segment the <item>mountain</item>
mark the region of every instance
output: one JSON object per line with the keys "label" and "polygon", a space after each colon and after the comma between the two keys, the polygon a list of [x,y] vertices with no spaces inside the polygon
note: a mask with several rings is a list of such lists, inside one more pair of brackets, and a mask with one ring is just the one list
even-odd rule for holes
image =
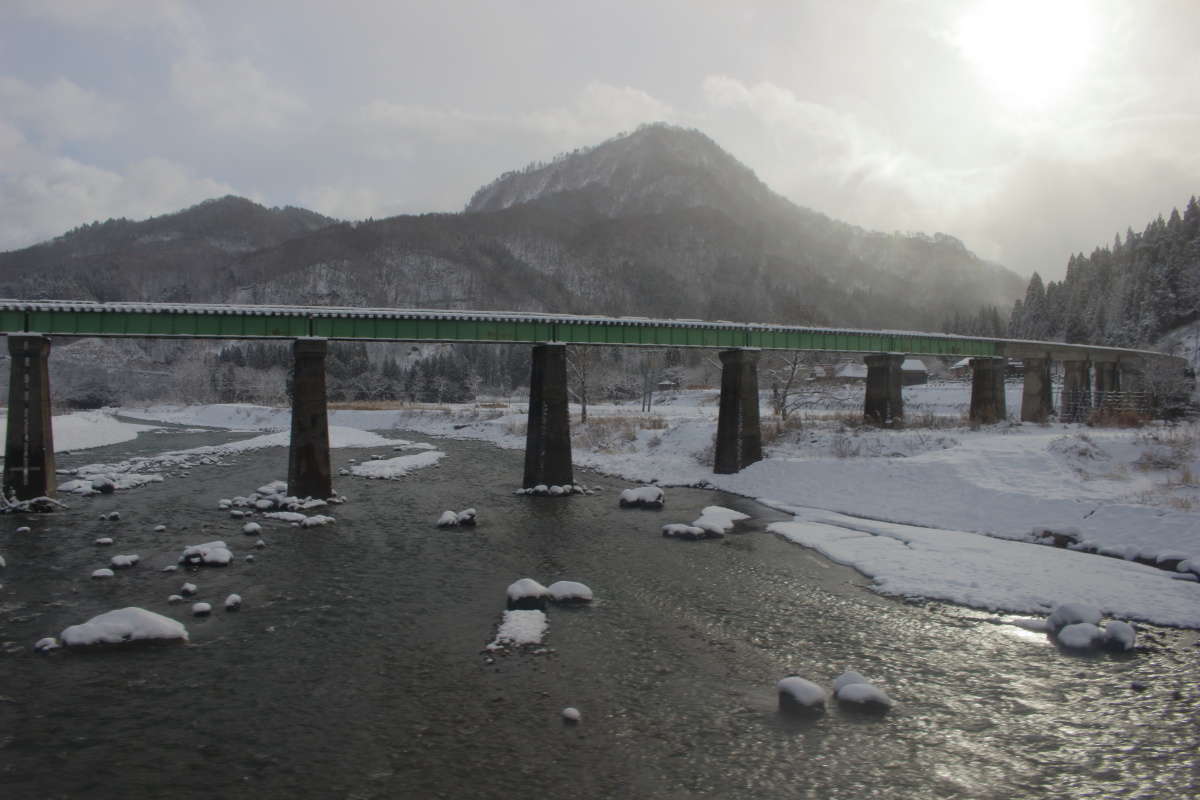
{"label": "mountain", "polygon": [[474,194],[463,213],[408,216],[356,223],[337,222],[297,208],[269,209],[232,196],[143,222],[120,220],[86,226],[45,244],[0,255],[0,296],[503,309],[646,315],[933,330],[956,310],[973,311],[981,305],[1007,305],[1023,291],[1023,279],[975,256],[953,237],[875,233],[806,210],[775,194],[747,168],[698,131],[653,125],[503,176]]}
{"label": "mountain", "polygon": [[230,196],[209,200],[179,212],[136,222],[124,218],[86,224],[50,241],[25,249],[0,254],[0,297],[109,300],[138,299],[186,302],[220,299],[228,289],[226,268],[249,253],[276,246],[336,222],[332,219],[305,209],[290,207],[269,209],[241,197]]}

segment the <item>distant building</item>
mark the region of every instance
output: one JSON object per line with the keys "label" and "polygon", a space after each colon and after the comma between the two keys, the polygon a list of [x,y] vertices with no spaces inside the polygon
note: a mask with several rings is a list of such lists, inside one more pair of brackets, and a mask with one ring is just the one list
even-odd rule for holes
{"label": "distant building", "polygon": [[928,380],[928,370],[925,365],[921,360],[913,358],[908,358],[903,361],[901,368],[903,386],[927,384]]}
{"label": "distant building", "polygon": [[865,381],[867,377],[867,367],[864,363],[848,362],[837,366],[834,373],[834,377],[840,381],[850,382],[859,381]]}

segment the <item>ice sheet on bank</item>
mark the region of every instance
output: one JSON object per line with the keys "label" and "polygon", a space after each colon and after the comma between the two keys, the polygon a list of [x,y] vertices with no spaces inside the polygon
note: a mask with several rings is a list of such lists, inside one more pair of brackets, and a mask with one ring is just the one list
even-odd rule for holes
{"label": "ice sheet on bank", "polygon": [[446,455],[443,451],[435,450],[425,450],[417,453],[381,460],[374,460],[352,465],[346,470],[352,475],[376,479],[389,479],[394,480],[406,476],[415,470],[435,465]]}
{"label": "ice sheet on bank", "polygon": [[[140,432],[153,430],[155,426],[134,424],[117,420],[109,410],[84,411],[63,415],[53,416],[52,421],[53,439],[56,452],[70,451],[87,449],[121,443],[135,439]],[[6,433],[6,410],[0,410],[0,441],[4,440]]]}
{"label": "ice sheet on bank", "polygon": [[978,608],[1024,613],[1047,613],[1066,599],[1091,605],[1107,616],[1141,620],[1185,627],[1200,627],[1200,584],[1171,580],[1171,573],[1145,565],[1067,550],[1000,539],[970,533],[871,521],[812,509],[802,509],[794,521],[773,523],[768,528],[792,541],[813,548],[837,562],[849,565],[875,580],[873,588],[884,594],[944,600]]}

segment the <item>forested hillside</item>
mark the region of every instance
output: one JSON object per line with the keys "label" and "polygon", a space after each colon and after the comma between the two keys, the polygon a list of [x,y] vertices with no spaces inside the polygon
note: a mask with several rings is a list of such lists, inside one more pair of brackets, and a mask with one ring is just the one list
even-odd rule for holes
{"label": "forested hillside", "polygon": [[1010,323],[1010,336],[1118,346],[1148,346],[1169,331],[1200,318],[1200,205],[1193,195],[1182,214],[1176,209],[1165,221],[1160,214],[1141,234],[1128,229],[1123,239],[1118,234],[1111,247],[1098,247],[1089,255],[1071,255],[1064,280],[1045,284],[1039,274],[1033,274],[1024,298],[1015,304]]}

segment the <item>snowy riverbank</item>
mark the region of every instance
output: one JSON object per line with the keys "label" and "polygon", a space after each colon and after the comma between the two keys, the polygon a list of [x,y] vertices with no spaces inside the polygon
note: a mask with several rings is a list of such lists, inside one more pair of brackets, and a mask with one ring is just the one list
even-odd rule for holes
{"label": "snowy riverbank", "polygon": [[[944,600],[999,611],[1042,614],[1061,601],[1087,602],[1112,616],[1200,628],[1200,587],[1186,562],[1200,566],[1200,494],[1191,476],[1200,475],[1193,428],[1094,429],[1073,425],[1000,425],[974,430],[965,426],[889,431],[849,427],[830,418],[785,431],[767,445],[768,458],[733,476],[712,475],[710,454],[717,410],[712,391],[677,394],[647,417],[625,406],[592,406],[587,427],[573,423],[575,465],[665,486],[705,484],[747,496],[795,515],[795,521],[773,525],[775,532],[865,573],[880,593]],[[524,407],[517,401],[482,407],[468,405],[421,409],[332,411],[330,425],[361,430],[416,430],[426,435],[487,440],[506,448],[523,448]],[[148,420],[241,429],[278,430],[288,427],[288,410],[239,405],[124,409],[121,414]],[[966,402],[965,389],[938,387],[906,392],[910,410],[923,406],[949,415]],[[1079,540],[1075,547],[1121,557],[1113,558],[1035,544],[1034,529],[1052,529]],[[1133,560],[1183,560],[1184,571],[1159,569]]]}

